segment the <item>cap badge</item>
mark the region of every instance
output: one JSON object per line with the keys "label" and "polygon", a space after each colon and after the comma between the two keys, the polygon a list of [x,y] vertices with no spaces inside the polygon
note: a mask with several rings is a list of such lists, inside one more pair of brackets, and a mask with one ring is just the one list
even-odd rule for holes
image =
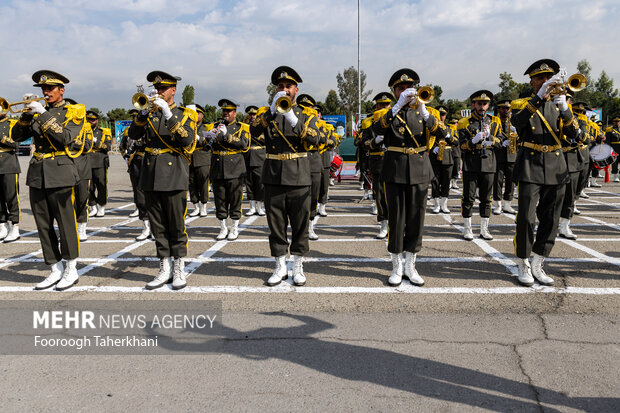
{"label": "cap badge", "polygon": [[289,76],[287,72],[282,72],[280,77],[283,78],[288,78]]}
{"label": "cap badge", "polygon": [[156,82],[154,83],[158,83],[162,82],[162,80],[161,76],[157,75],[159,76],[156,76],[154,80]]}
{"label": "cap badge", "polygon": [[47,77],[46,75],[42,75],[40,78],[39,83],[43,83],[47,81]]}

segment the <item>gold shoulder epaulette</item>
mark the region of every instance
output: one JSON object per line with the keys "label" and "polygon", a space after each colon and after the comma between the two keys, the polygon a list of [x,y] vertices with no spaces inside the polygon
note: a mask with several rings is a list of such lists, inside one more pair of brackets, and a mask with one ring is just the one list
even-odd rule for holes
{"label": "gold shoulder epaulette", "polygon": [[371,118],[366,118],[362,120],[362,123],[361,128],[364,129],[368,128],[372,125],[373,121],[373,119]]}
{"label": "gold shoulder epaulette", "polygon": [[457,125],[457,129],[464,129],[468,127],[470,123],[469,118],[470,117],[464,117],[459,120]]}
{"label": "gold shoulder epaulette", "polygon": [[304,107],[302,110],[302,112],[308,116],[311,116],[318,117],[318,113],[315,109],[308,107]]}
{"label": "gold shoulder epaulette", "polygon": [[82,104],[70,104],[66,106],[67,110],[65,120],[72,120],[76,124],[80,124],[83,120],[85,118],[86,112],[85,106]]}
{"label": "gold shoulder epaulette", "polygon": [[196,123],[198,120],[198,113],[192,109],[184,107],[183,108],[183,116],[186,117],[187,117],[192,121]]}
{"label": "gold shoulder epaulette", "polygon": [[610,126],[606,128],[605,131],[606,132],[611,132],[613,128],[613,126]]}
{"label": "gold shoulder epaulette", "polygon": [[577,114],[577,119],[581,121],[583,121],[587,123],[589,123],[589,120],[585,114]]}
{"label": "gold shoulder epaulette", "polygon": [[204,126],[206,131],[209,131],[215,128],[215,123],[208,123],[210,124],[205,124]]}
{"label": "gold shoulder epaulette", "polygon": [[257,117],[268,111],[271,108],[268,106],[262,106],[264,107],[260,107],[257,111]]}
{"label": "gold shoulder epaulette", "polygon": [[516,99],[511,102],[511,109],[514,110],[520,110],[524,108],[527,104],[529,102],[530,98],[523,98],[519,99]]}
{"label": "gold shoulder epaulette", "polygon": [[457,125],[455,124],[449,124],[449,126],[452,131],[456,131],[457,129]]}
{"label": "gold shoulder epaulette", "polygon": [[101,130],[102,128],[103,135],[110,136],[111,136],[111,129],[109,128],[102,127]]}
{"label": "gold shoulder epaulette", "polygon": [[243,123],[244,122],[239,122],[239,124],[242,130],[248,133],[250,133],[250,131],[249,124]]}
{"label": "gold shoulder epaulette", "polygon": [[492,122],[501,125],[501,120],[500,118],[496,116],[492,116]]}
{"label": "gold shoulder epaulette", "polygon": [[373,122],[376,122],[386,114],[391,108],[389,107],[387,108],[386,108],[374,111],[373,114],[372,118]]}
{"label": "gold shoulder epaulette", "polygon": [[431,107],[427,107],[428,112],[432,115],[438,120],[442,119],[441,118],[440,112],[436,109]]}

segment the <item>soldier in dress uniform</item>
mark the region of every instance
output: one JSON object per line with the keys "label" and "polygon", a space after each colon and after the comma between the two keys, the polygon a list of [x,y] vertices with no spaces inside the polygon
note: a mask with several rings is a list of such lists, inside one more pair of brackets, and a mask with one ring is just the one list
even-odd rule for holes
{"label": "soldier in dress uniform", "polygon": [[[453,150],[459,143],[457,135],[452,133],[451,128],[446,128],[446,136],[435,141],[435,146],[431,151],[429,156],[435,177],[431,182],[432,194],[434,205],[432,212],[436,214],[441,213],[449,213],[448,202],[450,187],[450,182],[452,175],[452,169],[454,166],[454,161],[452,156]],[[444,122],[447,116],[447,107],[438,105],[437,109],[440,115],[440,121]]]}
{"label": "soldier in dress uniform", "polygon": [[[29,165],[26,182],[30,189],[30,201],[42,248],[45,263],[51,266],[51,271],[48,277],[36,285],[34,289],[45,289],[56,285],[57,290],[66,290],[78,282],[78,275],[76,265],[79,254],[79,242],[74,204],[74,187],[79,181],[79,174],[73,159],[80,152],[74,152],[69,149],[74,142],[80,146],[84,139],[86,110],[83,104],[70,104],[64,99],[65,85],[70,82],[64,75],[48,70],[41,70],[33,73],[34,87],[40,87],[47,102],[45,107],[38,101],[32,101],[26,105],[31,111],[23,113],[13,128],[13,140],[22,141],[32,137],[35,151]],[[60,240],[56,233],[53,222],[56,221],[60,234]],[[67,262],[63,267],[62,259]]]}
{"label": "soldier in dress uniform", "polygon": [[381,172],[383,165],[385,151],[385,147],[382,143],[377,145],[374,144],[375,135],[373,126],[373,119],[381,115],[381,111],[391,107],[391,102],[395,100],[393,95],[388,92],[380,92],[372,99],[375,103],[373,114],[362,121],[362,126],[360,132],[363,144],[369,152],[369,169],[372,182],[373,198],[378,221],[380,225],[379,231],[376,237],[383,240],[388,234],[387,203],[385,198],[384,185],[381,179]]}
{"label": "soldier in dress uniform", "polygon": [[586,111],[588,108],[587,102],[576,102],[572,107],[573,114],[577,119],[579,126],[579,130],[578,139],[574,139],[570,141],[562,138],[562,150],[564,154],[568,170],[569,180],[566,184],[564,199],[562,204],[559,223],[559,236],[569,239],[576,240],[577,238],[570,228],[570,221],[573,215],[576,201],[579,195],[579,187],[582,171],[587,170],[589,162],[589,151],[587,143],[590,137],[589,122],[586,115]]}
{"label": "soldier in dress uniform", "polygon": [[[238,105],[228,99],[221,99],[218,104],[222,110],[223,121],[218,127],[214,124],[205,126],[209,130],[212,152],[210,178],[212,182],[216,216],[220,223],[220,231],[216,238],[218,240],[234,240],[238,238],[238,227],[242,212],[243,184],[246,173],[245,161],[242,153],[248,150],[250,143],[249,125],[236,121],[236,109]],[[231,225],[228,229],[227,217],[231,217]]]}
{"label": "soldier in dress uniform", "polygon": [[497,137],[498,133],[501,128],[501,123],[500,119],[487,113],[493,94],[487,90],[480,90],[469,96],[472,103],[472,116],[460,119],[457,125],[463,165],[463,191],[461,207],[461,212],[464,219],[464,228],[463,237],[467,240],[473,240],[472,223],[471,225],[472,210],[476,197],[476,189],[479,193],[479,213],[481,218],[480,231],[480,237],[487,240],[493,239],[488,229],[491,210],[494,175],[496,170],[496,162],[494,148],[498,146],[500,141]]}
{"label": "soldier in dress uniform", "polygon": [[[605,131],[605,139],[607,144],[611,145],[616,153],[620,153],[620,114],[615,114],[612,119],[612,126],[608,127]],[[619,167],[620,157],[617,157],[615,161],[612,165],[611,172],[614,176],[613,181],[616,182],[620,182],[620,171]]]}
{"label": "soldier in dress uniform", "polygon": [[[415,268],[416,255],[421,249],[428,189],[433,173],[428,153],[436,139],[445,137],[446,127],[439,119],[439,113],[418,100],[416,88],[420,80],[418,74],[411,69],[403,68],[393,74],[388,83],[397,101],[393,107],[376,112],[374,126],[375,137],[372,142],[371,150],[376,150],[383,144],[386,148],[381,176],[381,181],[385,182],[385,193],[388,209],[388,250],[391,255],[393,267],[388,283],[393,286],[401,285],[403,274],[415,285],[422,286],[424,281]],[[403,252],[405,256],[404,271],[403,270]]]}
{"label": "soldier in dress uniform", "polygon": [[[245,216],[251,216],[257,214],[260,216],[265,216],[264,201],[264,187],[261,180],[263,165],[265,161],[265,143],[264,136],[253,136],[250,148],[245,154],[247,174],[245,179],[246,185],[246,192],[250,207]],[[252,124],[257,117],[258,107],[254,106],[248,106],[245,110],[248,117],[248,124]]]}
{"label": "soldier in dress uniform", "polygon": [[195,205],[195,209],[190,214],[190,216],[199,216],[203,217],[207,216],[207,204],[209,196],[209,186],[211,162],[212,157],[210,143],[204,138],[204,134],[207,132],[206,127],[203,123],[203,119],[205,111],[201,105],[188,105],[188,107],[194,107],[198,115],[197,138],[197,143],[196,148],[192,154],[192,162],[190,165],[189,188],[191,202]]}
{"label": "soldier in dress uniform", "polygon": [[196,145],[196,130],[197,114],[194,110],[175,105],[174,98],[180,77],[171,75],[162,71],[152,71],[147,76],[147,81],[152,82],[155,90],[147,93],[152,100],[149,108],[141,110],[134,122],[130,125],[128,135],[129,139],[145,141],[145,154],[141,171],[139,185],[145,194],[146,206],[152,234],[155,239],[157,255],[160,261],[160,269],[155,279],[145,285],[147,289],[156,289],[171,281],[173,289],[180,289],[186,286],[183,257],[187,256],[188,248],[188,238],[185,222],[185,216],[187,209],[187,196],[191,155]]}
{"label": "soldier in dress uniform", "polygon": [[[86,230],[89,215],[88,210],[88,205],[90,194],[90,188],[92,176],[92,171],[90,159],[90,155],[93,145],[93,134],[91,125],[88,121],[88,115],[95,113],[87,110],[86,114],[85,131],[84,137],[78,145],[77,141],[73,143],[71,149],[78,151],[81,149],[81,154],[73,159],[78,171],[79,177],[79,181],[74,190],[75,196],[74,204],[76,213],[76,217],[78,225],[78,236],[81,241],[86,241],[88,237]],[[74,104],[76,102],[68,102]]]}
{"label": "soldier in dress uniform", "polygon": [[337,134],[334,126],[330,123],[323,121],[322,112],[323,110],[321,106],[317,104],[313,107],[316,110],[322,134],[322,139],[319,147],[319,151],[322,160],[322,164],[317,212],[319,216],[325,217],[327,216],[326,207],[328,200],[328,192],[330,184],[330,169],[333,156],[335,149],[339,144],[341,140],[341,136]]}
{"label": "soldier in dress uniform", "polygon": [[501,122],[501,129],[499,130],[498,137],[502,143],[495,148],[496,166],[496,172],[494,177],[493,192],[493,199],[495,203],[493,210],[493,214],[499,215],[504,211],[514,215],[516,212],[512,207],[511,203],[514,195],[514,184],[512,180],[512,173],[516,159],[516,149],[517,138],[516,129],[511,123],[511,100],[505,99],[497,102],[496,107],[499,118]]}
{"label": "soldier in dress uniform", "polygon": [[[512,104],[512,123],[516,127],[519,138],[519,148],[512,179],[518,183],[518,209],[514,244],[519,268],[518,281],[525,286],[533,285],[535,277],[542,285],[552,285],[554,280],[543,271],[543,261],[550,253],[555,241],[566,184],[569,180],[567,167],[565,158],[562,154],[562,139],[572,140],[578,138],[579,127],[566,101],[566,94],[557,94],[551,98],[551,93],[558,80],[555,76],[559,71],[558,63],[550,59],[541,59],[530,65],[524,74],[530,76],[530,84],[534,90],[533,97],[514,100]],[[538,216],[538,228],[534,236],[535,217]],[[532,251],[534,255],[530,264],[529,259]]]}
{"label": "soldier in dress uniform", "polygon": [[[287,278],[286,255],[289,250],[293,258],[293,281],[295,285],[305,285],[306,279],[303,270],[303,257],[309,250],[308,234],[310,207],[310,188],[311,184],[310,163],[306,147],[319,144],[319,135],[316,125],[316,112],[307,108],[301,108],[294,101],[299,90],[298,85],[302,80],[298,73],[288,66],[280,66],[273,71],[270,82],[278,88],[270,107],[261,108],[257,118],[251,126],[252,137],[264,134],[266,147],[266,158],[263,170],[263,183],[265,187],[265,203],[268,223],[270,230],[269,241],[271,254],[276,260],[276,265],[273,273],[266,283],[271,286],[276,285]],[[278,111],[276,107],[280,98],[288,98],[288,103]],[[287,237],[287,226],[290,221],[292,234],[290,246]]]}
{"label": "soldier in dress uniform", "polygon": [[311,197],[309,221],[308,236],[309,240],[319,240],[319,236],[315,233],[314,228],[318,220],[318,213],[317,209],[321,182],[321,174],[323,166],[322,159],[318,149],[321,141],[325,141],[324,131],[321,130],[321,124],[318,118],[318,114],[314,108],[316,105],[316,101],[312,96],[305,94],[299,94],[296,99],[297,105],[309,112],[311,112],[316,119],[316,123],[320,138],[319,142],[315,145],[310,144],[306,145],[306,150],[310,165],[311,191]]}
{"label": "soldier in dress uniform", "polygon": [[[139,186],[140,175],[145,154],[146,142],[144,135],[140,137],[134,134],[134,138],[129,138],[129,126],[123,132],[123,136],[119,145],[119,149],[128,166],[128,171],[132,187],[134,203],[137,209],[128,216],[133,217],[138,217],[143,223],[143,230],[135,239],[139,242],[151,237],[150,224],[146,208],[146,198],[144,192]],[[134,123],[139,112],[136,108],[129,111],[132,116]]]}
{"label": "soldier in dress uniform", "polygon": [[89,154],[90,166],[92,169],[92,177],[90,185],[90,194],[89,205],[91,210],[88,216],[105,217],[105,206],[107,203],[107,171],[109,167],[109,158],[108,153],[112,147],[111,129],[98,126],[99,116],[96,112],[88,111],[86,118],[92,129],[93,143],[92,148]]}
{"label": "soldier in dress uniform", "polygon": [[[456,145],[456,146],[452,148],[452,153],[453,163],[452,174],[450,184],[450,189],[460,189],[457,182],[460,176],[462,163],[461,158],[462,158],[461,153],[460,145]],[[448,125],[451,131],[451,136],[458,136],[458,132],[457,128],[459,117],[454,114],[451,117]]]}
{"label": "soldier in dress uniform", "polygon": [[17,154],[20,144],[12,139],[12,130],[13,126],[17,121],[14,119],[9,119],[5,113],[0,113],[0,242],[9,243],[20,239],[19,226],[21,213],[19,199],[19,175],[21,171]]}

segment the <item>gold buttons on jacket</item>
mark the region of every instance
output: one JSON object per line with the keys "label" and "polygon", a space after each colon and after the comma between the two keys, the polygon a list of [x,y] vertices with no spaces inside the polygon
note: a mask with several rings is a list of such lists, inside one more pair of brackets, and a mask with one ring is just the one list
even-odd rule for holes
{"label": "gold buttons on jacket", "polygon": [[172,162],[168,162],[168,165],[171,166],[172,164]]}

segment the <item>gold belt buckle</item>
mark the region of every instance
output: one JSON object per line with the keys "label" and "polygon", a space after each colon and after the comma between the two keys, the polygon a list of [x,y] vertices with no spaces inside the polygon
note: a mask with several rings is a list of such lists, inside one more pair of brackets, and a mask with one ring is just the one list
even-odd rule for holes
{"label": "gold belt buckle", "polygon": [[409,155],[411,155],[415,153],[415,149],[410,147],[408,148],[406,148],[406,152],[405,153]]}
{"label": "gold belt buckle", "polygon": [[292,155],[294,154],[290,153],[284,153],[286,154],[281,154],[282,161],[283,160],[288,160],[292,159]]}
{"label": "gold belt buckle", "polygon": [[547,153],[548,151],[549,153],[549,146],[547,145],[542,145],[541,148],[541,152]]}

